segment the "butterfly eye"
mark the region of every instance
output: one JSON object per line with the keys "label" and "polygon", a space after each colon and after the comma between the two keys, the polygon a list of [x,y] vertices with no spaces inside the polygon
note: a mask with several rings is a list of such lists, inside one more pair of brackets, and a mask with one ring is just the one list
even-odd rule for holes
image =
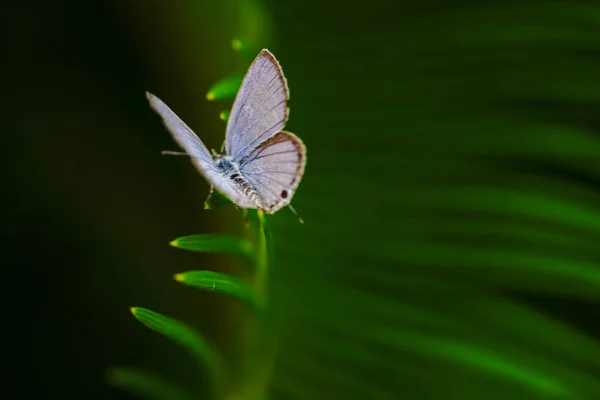
{"label": "butterfly eye", "polygon": [[230,178],[231,179],[233,180],[239,176],[239,174],[235,173],[231,175]]}
{"label": "butterfly eye", "polygon": [[287,199],[288,192],[285,190],[284,189],[281,193],[281,197],[285,199],[286,197]]}

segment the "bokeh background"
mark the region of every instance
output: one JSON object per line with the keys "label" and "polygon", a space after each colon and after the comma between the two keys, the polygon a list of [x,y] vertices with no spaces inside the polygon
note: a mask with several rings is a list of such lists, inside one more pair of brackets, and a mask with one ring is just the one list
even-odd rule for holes
{"label": "bokeh background", "polygon": [[161,150],[177,148],[143,97],[148,89],[168,103],[213,149],[222,144],[225,126],[218,116],[231,102],[207,102],[204,95],[215,81],[245,69],[256,54],[232,51],[231,40],[238,37],[255,49],[269,47],[281,62],[291,90],[289,130],[299,135],[308,147],[308,166],[293,203],[306,222],[303,226],[286,209],[271,217],[279,263],[271,281],[281,315],[280,349],[275,362],[270,393],[275,399],[600,399],[600,5],[595,1],[300,1],[115,1],[35,0],[4,6],[3,102],[5,179],[3,194],[2,299],[6,390],[15,399],[46,398],[129,399],[134,397],[105,385],[103,371],[114,365],[134,365],[154,370],[184,384],[202,386],[202,376],[183,349],[136,323],[127,307],[141,305],[189,322],[196,327],[235,364],[236,353],[228,346],[239,327],[239,311],[231,300],[180,286],[170,278],[177,271],[202,268],[238,273],[240,267],[229,257],[185,253],[167,246],[170,240],[187,234],[241,231],[241,214],[232,208],[203,211],[208,186],[185,159],[159,156]]}

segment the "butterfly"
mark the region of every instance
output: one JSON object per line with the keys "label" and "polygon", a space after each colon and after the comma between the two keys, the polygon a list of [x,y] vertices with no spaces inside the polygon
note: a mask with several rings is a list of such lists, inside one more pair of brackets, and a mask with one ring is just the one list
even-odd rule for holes
{"label": "butterfly", "polygon": [[282,69],[275,57],[268,50],[263,49],[249,67],[234,101],[227,123],[224,155],[214,153],[214,157],[194,132],[163,102],[157,97],[147,91],[147,97],[151,106],[159,115],[175,140],[191,158],[193,164],[211,185],[211,192],[215,188],[239,207],[262,210],[267,213],[273,213],[285,206],[289,205],[303,174],[306,162],[306,149],[302,141],[296,135],[282,130],[289,116],[287,101],[289,97],[289,90]]}

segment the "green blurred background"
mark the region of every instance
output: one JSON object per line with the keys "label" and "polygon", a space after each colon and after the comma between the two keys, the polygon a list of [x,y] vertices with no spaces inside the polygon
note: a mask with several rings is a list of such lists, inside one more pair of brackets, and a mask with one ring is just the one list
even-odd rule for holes
{"label": "green blurred background", "polygon": [[185,384],[202,386],[202,377],[189,357],[174,344],[143,328],[129,315],[128,306],[142,305],[191,323],[235,363],[236,355],[229,346],[239,328],[239,310],[231,300],[180,286],[170,278],[177,271],[203,268],[240,274],[239,266],[228,257],[186,253],[167,246],[170,240],[187,234],[240,231],[242,215],[234,209],[202,210],[209,187],[186,160],[159,156],[161,150],[177,148],[147,104],[144,92],[149,89],[172,107],[213,149],[221,146],[225,126],[217,115],[231,103],[205,101],[206,92],[214,82],[247,67],[255,54],[234,53],[230,41],[237,36],[256,49],[267,47],[279,58],[291,90],[289,130],[301,136],[308,149],[308,165],[293,204],[307,223],[300,225],[286,209],[271,217],[279,263],[272,276],[274,302],[281,314],[280,348],[273,371],[271,396],[277,399],[600,399],[600,15],[596,1],[306,1],[55,1],[33,1],[5,6],[3,137],[8,177],[3,194],[3,266],[2,293],[4,342],[11,398],[130,399],[102,382],[105,368],[126,363],[154,370]]}

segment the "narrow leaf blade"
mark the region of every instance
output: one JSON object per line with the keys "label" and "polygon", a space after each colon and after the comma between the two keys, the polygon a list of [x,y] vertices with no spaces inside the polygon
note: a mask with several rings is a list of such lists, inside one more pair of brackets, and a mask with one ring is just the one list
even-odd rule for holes
{"label": "narrow leaf blade", "polygon": [[194,396],[176,385],[153,373],[135,368],[127,367],[116,367],[107,371],[106,378],[107,384],[135,394],[141,398],[148,400],[193,400]]}
{"label": "narrow leaf blade", "polygon": [[218,361],[215,353],[198,332],[193,328],[182,322],[141,307],[132,307],[131,311],[136,319],[149,328],[171,339],[186,349],[193,354],[201,368],[205,368],[208,372],[211,379],[218,377]]}
{"label": "narrow leaf blade", "polygon": [[261,308],[254,296],[250,287],[245,283],[239,279],[229,275],[211,271],[188,271],[174,275],[174,279],[188,286],[197,288],[203,290],[212,291],[234,297],[257,309]]}
{"label": "narrow leaf blade", "polygon": [[253,251],[251,242],[233,236],[227,235],[202,234],[198,235],[192,235],[178,238],[171,242],[171,245],[180,249],[197,252],[220,253],[227,253],[243,257],[251,260],[253,257]]}
{"label": "narrow leaf blade", "polygon": [[225,99],[234,98],[238,90],[241,85],[243,77],[240,73],[236,73],[219,81],[212,85],[207,94],[206,97],[209,101]]}
{"label": "narrow leaf blade", "polygon": [[219,115],[219,117],[221,120],[226,122],[228,119],[230,115],[230,110],[223,110]]}

